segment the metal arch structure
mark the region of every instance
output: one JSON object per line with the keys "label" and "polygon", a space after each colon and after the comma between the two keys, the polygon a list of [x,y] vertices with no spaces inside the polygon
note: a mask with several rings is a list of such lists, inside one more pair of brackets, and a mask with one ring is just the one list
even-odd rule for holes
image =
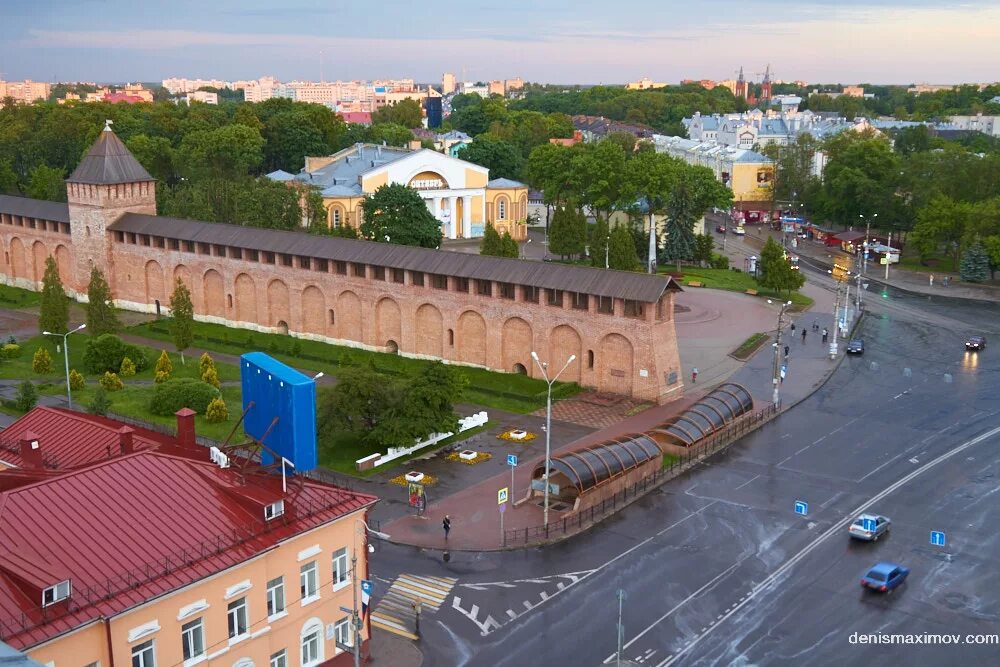
{"label": "metal arch structure", "polygon": [[[623,436],[595,445],[585,447],[551,457],[552,468],[566,475],[578,492],[582,493],[619,476],[661,455],[660,449],[649,435],[644,433]],[[544,462],[534,469],[532,477],[538,480],[544,471]]]}

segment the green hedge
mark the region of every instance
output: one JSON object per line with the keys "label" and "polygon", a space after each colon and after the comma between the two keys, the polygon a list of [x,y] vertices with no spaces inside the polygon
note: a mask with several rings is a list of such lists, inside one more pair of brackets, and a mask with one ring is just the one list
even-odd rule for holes
{"label": "green hedge", "polygon": [[150,366],[150,361],[143,350],[138,346],[126,343],[113,334],[104,334],[98,337],[88,340],[84,354],[84,367],[88,372],[97,374],[107,372],[116,373],[120,371],[123,359],[127,356],[134,364],[137,372],[141,372]]}
{"label": "green hedge", "polygon": [[168,380],[155,386],[149,405],[149,409],[153,414],[168,416],[185,407],[189,408],[200,414],[204,414],[210,402],[221,395],[219,390],[204,382],[191,378],[177,378]]}

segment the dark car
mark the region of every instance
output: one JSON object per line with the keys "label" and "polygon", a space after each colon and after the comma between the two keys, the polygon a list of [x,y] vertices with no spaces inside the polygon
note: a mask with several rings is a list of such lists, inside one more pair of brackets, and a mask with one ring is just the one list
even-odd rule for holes
{"label": "dark car", "polygon": [[847,344],[844,351],[848,354],[856,354],[860,355],[864,353],[864,341],[861,339],[851,339]]}
{"label": "dark car", "polygon": [[861,580],[862,587],[876,591],[887,593],[892,591],[904,582],[909,573],[909,569],[897,564],[888,562],[879,562],[866,573]]}
{"label": "dark car", "polygon": [[966,340],[965,345],[966,350],[973,351],[980,351],[985,349],[986,345],[986,340],[984,336],[980,336],[971,336]]}
{"label": "dark car", "polygon": [[716,226],[716,232],[720,233],[725,234],[727,230],[726,225],[720,224]]}

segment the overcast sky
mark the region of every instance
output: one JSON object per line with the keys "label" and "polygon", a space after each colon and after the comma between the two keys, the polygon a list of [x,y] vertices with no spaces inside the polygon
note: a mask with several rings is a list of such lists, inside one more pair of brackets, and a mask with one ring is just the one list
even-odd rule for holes
{"label": "overcast sky", "polygon": [[770,63],[777,79],[818,82],[941,83],[1000,79],[1000,2],[953,3],[948,0],[631,0],[423,0],[288,0],[269,2],[254,0],[0,0],[0,79],[154,81],[171,76],[241,79],[272,75],[282,80],[404,78],[437,82],[445,70],[472,80],[520,77],[528,81],[567,83],[619,83],[644,77],[674,83],[683,78],[731,79],[742,64],[751,80]]}

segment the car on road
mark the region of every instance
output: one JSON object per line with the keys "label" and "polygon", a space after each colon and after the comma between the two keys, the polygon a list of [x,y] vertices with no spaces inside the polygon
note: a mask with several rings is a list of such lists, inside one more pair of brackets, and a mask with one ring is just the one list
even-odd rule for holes
{"label": "car on road", "polygon": [[860,355],[864,353],[864,341],[861,339],[853,339],[848,342],[845,348],[845,352],[848,354],[856,354]]}
{"label": "car on road", "polygon": [[849,527],[848,531],[851,538],[868,541],[877,541],[880,537],[888,532],[891,524],[890,519],[882,515],[862,514],[855,519]]}
{"label": "car on road", "polygon": [[726,225],[720,224],[716,226],[716,232],[725,234],[727,230]]}
{"label": "car on road", "polygon": [[887,593],[891,592],[905,581],[910,571],[904,566],[889,562],[879,562],[872,567],[861,579],[861,584],[864,588],[875,591]]}
{"label": "car on road", "polygon": [[743,225],[739,225],[734,229],[733,233],[737,235],[741,236],[745,235],[745,229]]}
{"label": "car on road", "polygon": [[967,338],[965,345],[966,351],[980,351],[985,349],[986,345],[986,340],[984,336],[976,335]]}

